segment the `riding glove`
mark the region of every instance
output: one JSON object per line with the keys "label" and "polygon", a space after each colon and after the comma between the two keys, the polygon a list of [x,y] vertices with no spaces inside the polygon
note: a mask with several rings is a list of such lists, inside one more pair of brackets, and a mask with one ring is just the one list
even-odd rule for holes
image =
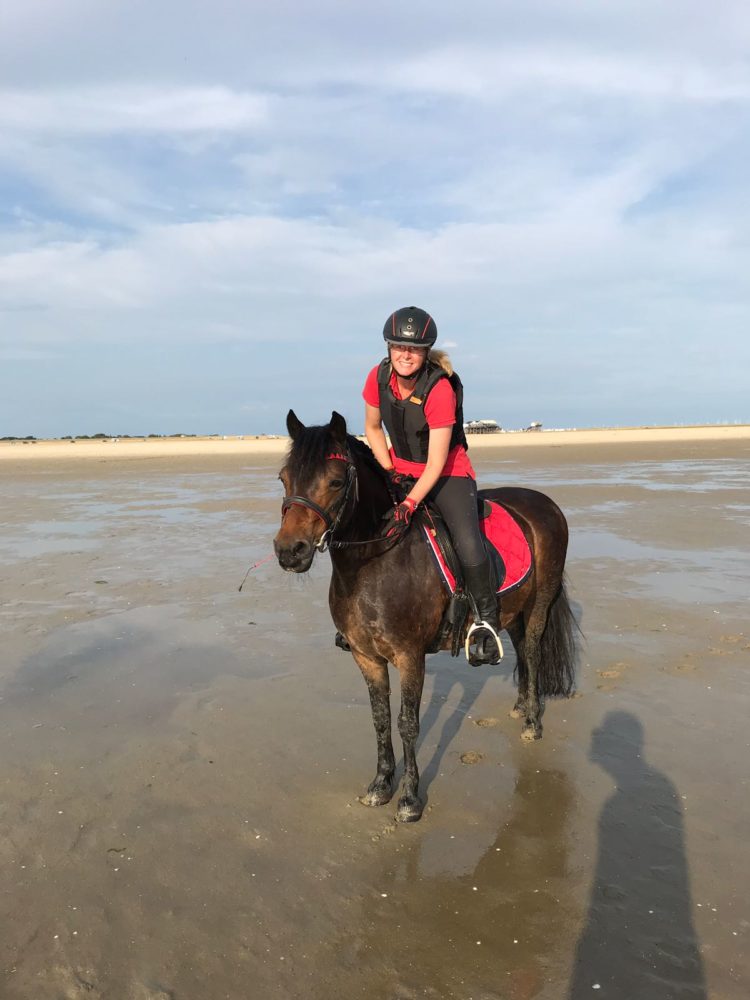
{"label": "riding glove", "polygon": [[398,501],[403,500],[415,483],[415,478],[406,474],[398,472],[394,469],[389,469],[388,473],[393,494]]}
{"label": "riding glove", "polygon": [[383,518],[384,524],[381,534],[385,537],[392,537],[403,534],[408,528],[414,511],[418,504],[408,497],[385,514]]}

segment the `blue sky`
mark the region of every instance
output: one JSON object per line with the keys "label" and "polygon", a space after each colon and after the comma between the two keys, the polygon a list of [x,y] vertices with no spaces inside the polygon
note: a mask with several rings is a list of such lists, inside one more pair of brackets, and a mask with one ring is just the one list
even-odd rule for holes
{"label": "blue sky", "polygon": [[412,302],[430,310],[466,386],[466,417],[492,417],[508,428],[539,420],[550,426],[750,421],[750,204],[747,174],[750,150],[750,8],[744,0],[725,0],[719,7],[692,0],[556,0],[381,3],[373,8],[343,0],[196,3],[191,0],[6,0],[0,15],[0,436],[99,433],[280,433],[290,405],[306,423],[323,422],[335,407],[361,430],[363,377],[382,354],[381,327],[392,309]]}

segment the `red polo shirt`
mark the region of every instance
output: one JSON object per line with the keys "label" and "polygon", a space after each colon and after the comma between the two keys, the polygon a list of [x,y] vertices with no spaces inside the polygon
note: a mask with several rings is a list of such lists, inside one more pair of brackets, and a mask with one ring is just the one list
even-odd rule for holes
{"label": "red polo shirt", "polygon": [[[429,429],[453,426],[456,421],[456,398],[454,390],[446,377],[437,382],[427,396],[424,409]],[[474,471],[465,448],[461,445],[456,445],[449,453],[440,476],[451,476],[476,478]],[[376,408],[380,407],[379,388],[377,378],[378,366],[376,365],[368,374],[362,395],[366,403]],[[425,463],[411,462],[398,458],[391,447],[390,452],[394,467],[397,472],[419,478],[424,470]],[[402,398],[399,391],[395,373],[391,373],[390,386],[396,398]]]}

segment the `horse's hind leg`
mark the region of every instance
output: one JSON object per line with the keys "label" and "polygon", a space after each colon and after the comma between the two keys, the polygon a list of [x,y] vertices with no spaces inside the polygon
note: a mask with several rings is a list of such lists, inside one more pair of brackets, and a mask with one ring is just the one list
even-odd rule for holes
{"label": "horse's hind leg", "polygon": [[541,706],[539,691],[539,672],[541,656],[541,638],[546,625],[547,607],[542,613],[535,608],[525,626],[525,635],[523,645],[523,654],[526,674],[525,703],[521,703],[520,671],[519,675],[519,706],[524,712],[524,723],[520,739],[526,741],[542,739]]}
{"label": "horse's hind leg", "polygon": [[419,796],[419,774],[416,761],[416,744],[419,733],[419,714],[425,668],[424,654],[419,660],[406,663],[397,663],[401,677],[401,707],[398,719],[398,727],[403,742],[404,764],[404,774],[402,795],[399,799],[396,819],[401,822],[413,822],[420,819],[423,809],[423,804]]}
{"label": "horse's hind leg", "polygon": [[364,795],[359,798],[362,803],[369,806],[379,806],[388,803],[393,795],[393,778],[395,770],[395,759],[391,736],[390,689],[387,661],[383,658],[367,656],[354,650],[353,655],[363,675],[369,690],[372,714],[377,743],[377,773]]}
{"label": "horse's hind leg", "polygon": [[509,712],[510,718],[520,718],[525,717],[527,709],[528,689],[528,672],[525,655],[525,632],[523,620],[519,617],[506,628],[513,644],[516,655],[516,673],[518,693],[514,708]]}

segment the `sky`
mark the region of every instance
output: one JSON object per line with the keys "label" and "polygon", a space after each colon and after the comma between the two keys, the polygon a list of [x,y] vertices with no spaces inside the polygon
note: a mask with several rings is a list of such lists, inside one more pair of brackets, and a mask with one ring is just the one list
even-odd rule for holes
{"label": "sky", "polygon": [[371,6],[344,0],[203,0],[5,0],[0,9],[0,435],[281,433],[290,406],[305,423],[323,423],[338,409],[357,433],[363,429],[362,387],[368,370],[383,356],[382,327],[392,310],[413,303],[429,311],[465,385],[465,418],[492,418],[508,429],[539,420],[549,427],[750,422],[750,7],[745,0],[513,0],[416,0]]}

